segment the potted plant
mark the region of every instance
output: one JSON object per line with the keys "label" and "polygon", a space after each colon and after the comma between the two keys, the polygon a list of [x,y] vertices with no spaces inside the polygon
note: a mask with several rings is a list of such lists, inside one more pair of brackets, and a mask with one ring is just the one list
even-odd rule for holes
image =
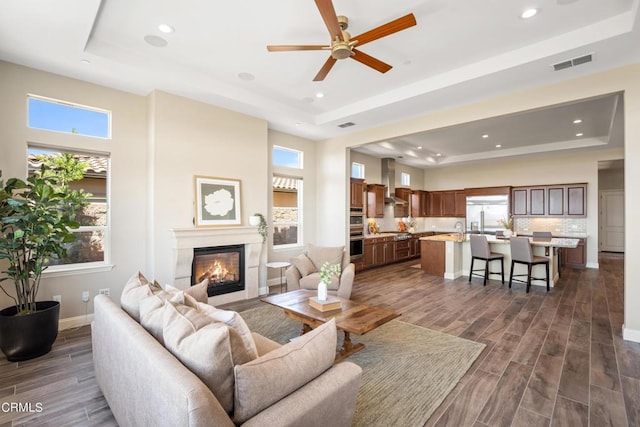
{"label": "potted plant", "polygon": [[265,217],[260,213],[255,213],[254,215],[250,216],[249,221],[251,226],[258,226],[258,233],[263,237],[263,244],[266,240],[268,235],[267,223]]}
{"label": "potted plant", "polygon": [[42,167],[26,180],[11,178],[4,183],[0,176],[0,265],[2,276],[0,282],[11,280],[15,286],[13,295],[0,284],[0,289],[16,303],[0,311],[0,348],[10,361],[26,360],[48,353],[58,333],[59,301],[36,301],[42,274],[47,267],[50,256],[64,258],[66,254],[66,244],[74,242],[76,238],[71,230],[80,227],[75,220],[76,213],[87,204],[88,194],[81,190],[72,190],[69,183],[83,178],[87,164],[79,161],[71,154],[62,154],[54,156],[41,156]]}
{"label": "potted plant", "polygon": [[328,293],[328,287],[331,283],[331,279],[335,276],[339,276],[341,272],[341,264],[331,264],[327,261],[321,266],[320,273],[320,282],[318,286],[318,300],[323,301],[327,299]]}
{"label": "potted plant", "polygon": [[505,229],[504,235],[508,237],[514,234],[513,229],[514,225],[513,216],[511,216],[507,219],[502,219],[498,220],[498,223],[504,227]]}

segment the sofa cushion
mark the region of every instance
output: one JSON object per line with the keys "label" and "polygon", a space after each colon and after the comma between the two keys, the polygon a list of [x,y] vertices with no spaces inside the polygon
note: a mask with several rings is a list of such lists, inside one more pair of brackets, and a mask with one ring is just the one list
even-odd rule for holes
{"label": "sofa cushion", "polygon": [[243,365],[236,365],[234,369],[235,375],[234,422],[238,424],[242,423],[317,377],[332,366],[335,358],[337,334],[334,318],[326,323],[287,344]]}
{"label": "sofa cushion", "polygon": [[163,290],[156,282],[152,283],[146,279],[142,273],[137,272],[126,283],[121,296],[121,308],[137,321],[140,322],[140,302],[144,299]]}
{"label": "sofa cushion", "polygon": [[335,264],[342,265],[344,254],[344,246],[330,247],[326,247],[316,246],[309,243],[308,248],[307,255],[314,265],[316,270],[319,271],[324,263],[328,261],[331,265]]}
{"label": "sofa cushion", "polygon": [[164,307],[164,322],[163,335],[165,347],[190,370],[203,381],[216,397],[222,406],[229,414],[233,411],[234,397],[234,378],[233,367],[235,363],[245,363],[250,360],[244,351],[244,347],[238,333],[232,328],[223,323],[218,322],[190,307],[169,302]]}
{"label": "sofa cushion", "polygon": [[[320,280],[320,273],[316,272],[304,277],[299,280],[300,288],[305,289],[317,290]],[[331,279],[331,283],[327,287],[327,289],[332,290],[338,290],[340,283],[338,278],[332,275]]]}
{"label": "sofa cushion", "polygon": [[308,257],[306,254],[301,254],[297,256],[290,259],[291,263],[299,270],[301,276],[304,277],[308,275],[317,271],[315,266]]}
{"label": "sofa cushion", "polygon": [[234,328],[238,333],[242,341],[242,344],[246,353],[250,360],[256,359],[258,356],[258,351],[252,334],[248,326],[242,317],[238,313],[234,311],[218,309],[210,305],[204,303],[187,300],[185,304],[194,308],[203,314],[218,322],[224,323],[230,327]]}
{"label": "sofa cushion", "polygon": [[195,305],[197,303],[193,298],[180,291],[170,291],[164,290],[144,299],[140,303],[140,324],[153,336],[161,343],[164,344],[163,336],[164,320],[164,306],[169,300],[177,304],[185,304],[185,298],[191,299]]}
{"label": "sofa cushion", "polygon": [[188,295],[192,296],[196,301],[204,303],[208,303],[208,296],[207,292],[209,281],[208,279],[204,279],[203,281],[198,284],[188,287],[185,289],[180,289],[168,284],[164,287],[166,291],[175,292],[179,292],[181,291]]}

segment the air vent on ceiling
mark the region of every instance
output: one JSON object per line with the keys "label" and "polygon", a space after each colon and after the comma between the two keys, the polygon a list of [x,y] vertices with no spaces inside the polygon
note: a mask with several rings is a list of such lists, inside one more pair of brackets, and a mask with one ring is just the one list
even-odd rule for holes
{"label": "air vent on ceiling", "polygon": [[564,61],[554,64],[553,65],[554,70],[557,71],[575,66],[590,62],[592,61],[592,54],[588,54],[583,56]]}
{"label": "air vent on ceiling", "polygon": [[339,124],[338,127],[343,128],[345,128],[350,127],[355,125],[355,123],[351,122],[344,122],[346,123]]}

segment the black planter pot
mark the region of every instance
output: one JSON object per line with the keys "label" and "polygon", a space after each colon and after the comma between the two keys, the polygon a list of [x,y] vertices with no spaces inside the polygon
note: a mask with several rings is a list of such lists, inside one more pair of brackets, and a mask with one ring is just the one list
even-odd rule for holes
{"label": "black planter pot", "polygon": [[24,315],[16,316],[17,311],[15,306],[8,307],[0,311],[0,348],[9,361],[25,361],[43,355],[49,352],[57,336],[60,304],[56,301],[42,301],[36,303],[36,312]]}

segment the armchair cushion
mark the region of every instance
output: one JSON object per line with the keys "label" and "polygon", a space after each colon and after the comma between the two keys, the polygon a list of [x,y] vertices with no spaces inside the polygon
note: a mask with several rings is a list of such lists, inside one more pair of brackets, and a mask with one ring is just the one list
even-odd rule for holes
{"label": "armchair cushion", "polygon": [[301,276],[304,277],[308,275],[317,271],[317,269],[313,263],[306,254],[303,253],[295,257],[291,258],[291,262],[299,271]]}
{"label": "armchair cushion", "polygon": [[301,387],[320,375],[334,364],[337,334],[334,318],[314,330],[244,365],[237,365],[234,369],[235,377],[234,422],[240,424],[253,416]]}
{"label": "armchair cushion", "polygon": [[[315,272],[313,273],[302,277],[299,282],[300,288],[304,289],[308,289],[317,290],[320,280],[320,272]],[[331,282],[326,289],[335,291],[339,289],[340,283],[339,278],[333,276],[331,278]]]}
{"label": "armchair cushion", "polygon": [[330,265],[337,264],[344,268],[343,263],[345,246],[332,247],[316,246],[312,244],[308,244],[308,251],[307,255],[316,268],[316,271],[319,271],[323,264],[328,261]]}

